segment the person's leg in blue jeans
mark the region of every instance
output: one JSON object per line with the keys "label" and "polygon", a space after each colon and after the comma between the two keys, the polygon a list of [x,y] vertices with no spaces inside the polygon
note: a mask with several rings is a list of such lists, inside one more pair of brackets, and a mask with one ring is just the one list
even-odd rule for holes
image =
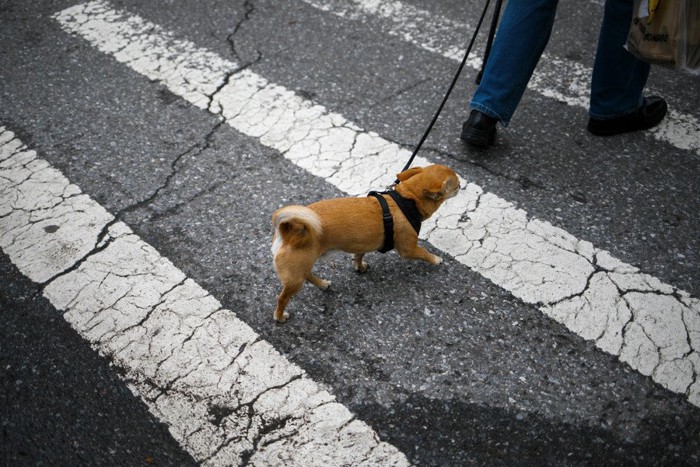
{"label": "person's leg in blue jeans", "polygon": [[507,126],[520,101],[535,68],[550,37],[556,11],[558,0],[508,0],[484,72],[481,82],[471,101],[472,113],[469,120],[464,124],[462,138],[469,142],[478,146],[486,146],[493,143],[495,135],[495,122],[500,121],[502,125]]}
{"label": "person's leg in blue jeans", "polygon": [[649,64],[638,59],[624,48],[629,30],[632,16],[633,0],[607,0],[596,53],[591,84],[591,95],[589,112],[590,118],[588,128],[594,134],[604,136],[650,128],[663,119],[667,106],[664,100],[657,97],[643,98],[642,93],[651,69]]}
{"label": "person's leg in blue jeans", "polygon": [[[550,36],[557,7],[557,0],[509,0],[505,9],[481,83],[474,95],[471,104],[473,109],[468,120],[463,125],[461,138],[472,145],[484,147],[494,143],[497,122],[507,126],[517,107]],[[592,78],[590,114],[588,128],[594,135],[605,136],[651,128],[662,120],[667,110],[666,102],[659,97],[642,98],[642,92],[649,74],[650,66],[633,56],[624,48],[632,17],[633,0],[607,0],[598,45]]]}
{"label": "person's leg in blue jeans", "polygon": [[594,65],[591,84],[590,116],[596,118],[609,118],[633,112],[642,105],[642,92],[647,80],[650,70],[650,65],[636,58],[624,48],[629,30],[632,14],[633,0],[608,0],[605,5],[605,11],[601,28]]}
{"label": "person's leg in blue jeans", "polygon": [[507,126],[524,92],[551,34],[558,2],[557,0],[508,0],[481,82],[472,99],[471,106],[490,116],[498,119],[503,125]]}

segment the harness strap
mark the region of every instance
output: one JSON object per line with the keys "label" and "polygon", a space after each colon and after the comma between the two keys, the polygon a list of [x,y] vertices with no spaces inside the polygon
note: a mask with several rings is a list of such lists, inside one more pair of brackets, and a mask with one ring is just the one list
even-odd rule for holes
{"label": "harness strap", "polygon": [[423,218],[414,200],[402,197],[399,193],[394,190],[390,190],[385,193],[392,197],[392,198],[411,225],[416,232],[416,234],[419,234]]}
{"label": "harness strap", "polygon": [[384,192],[371,191],[367,194],[376,198],[379,202],[382,209],[382,214],[384,230],[384,241],[382,247],[378,251],[381,253],[386,253],[394,248],[394,222],[387,202],[383,195],[386,194],[392,198],[418,235],[420,232],[421,224],[423,219],[416,205],[415,201],[403,197],[394,190],[389,190]]}
{"label": "harness strap", "polygon": [[387,202],[380,192],[372,191],[367,194],[376,198],[379,202],[382,209],[382,213],[384,232],[384,241],[382,246],[378,251],[381,253],[386,253],[394,248],[394,222]]}

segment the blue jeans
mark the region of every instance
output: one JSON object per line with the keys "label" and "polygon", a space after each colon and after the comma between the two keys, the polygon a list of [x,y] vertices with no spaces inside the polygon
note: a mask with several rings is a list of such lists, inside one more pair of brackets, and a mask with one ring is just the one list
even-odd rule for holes
{"label": "blue jeans", "polygon": [[[559,0],[508,0],[480,85],[472,98],[471,107],[499,120],[505,127],[510,122],[543,51],[549,40]],[[633,112],[641,106],[643,101],[642,92],[650,72],[650,65],[638,59],[624,49],[632,15],[633,0],[607,0],[597,48],[591,83],[590,116],[601,119],[613,118]]]}

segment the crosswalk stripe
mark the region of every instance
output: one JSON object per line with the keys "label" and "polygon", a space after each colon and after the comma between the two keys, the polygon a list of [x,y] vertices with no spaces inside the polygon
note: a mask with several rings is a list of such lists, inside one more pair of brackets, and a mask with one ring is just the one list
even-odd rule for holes
{"label": "crosswalk stripe", "polygon": [[[700,364],[700,300],[651,276],[545,221],[528,217],[527,212],[469,182],[457,196],[446,203],[436,215],[425,223],[422,237],[457,260],[567,327],[668,389],[685,395],[691,403],[700,406],[700,382],[697,377]],[[150,79],[164,82],[172,92],[221,117],[235,129],[282,153],[284,157],[350,195],[365,195],[369,190],[388,185],[410,153],[373,132],[363,130],[343,117],[255,74],[171,34],[137,16],[113,10],[105,2],[97,1],[70,7],[55,16],[65,29],[80,35],[96,47]],[[428,160],[418,156],[416,165],[430,164]],[[185,78],[190,73],[198,79]]]}
{"label": "crosswalk stripe", "polygon": [[391,445],[380,441],[376,433],[306,375],[209,294],[99,205],[11,133],[0,125],[0,247],[23,274],[36,282],[45,284],[43,295],[60,311],[73,328],[123,371],[125,380],[135,395],[140,396],[154,415],[167,424],[174,438],[198,461],[206,465],[317,465],[409,465],[404,455]]}
{"label": "crosswalk stripe", "polygon": [[[439,54],[449,59],[459,61],[465,52],[458,44],[464,44],[472,34],[473,26],[447,18],[433,15],[429,12],[399,1],[357,0],[301,0],[320,10],[348,20],[372,21],[382,33],[398,37],[405,41],[430,52]],[[530,89],[542,95],[570,105],[587,109],[589,101],[591,69],[577,62],[543,54],[538,67],[528,85]],[[671,108],[663,122],[653,129],[647,132],[659,140],[670,144],[680,149],[692,151],[700,156],[700,120],[691,115],[682,113]],[[471,53],[468,63],[473,69],[481,69],[481,57]],[[664,94],[651,88],[651,94]]]}

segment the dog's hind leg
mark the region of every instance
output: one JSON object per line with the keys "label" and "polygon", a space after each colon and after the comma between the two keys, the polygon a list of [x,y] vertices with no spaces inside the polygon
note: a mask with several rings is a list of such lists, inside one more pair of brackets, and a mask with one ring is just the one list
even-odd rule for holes
{"label": "dog's hind leg", "polygon": [[303,281],[286,284],[284,284],[283,289],[277,300],[277,305],[273,315],[275,320],[280,323],[284,323],[290,316],[284,311],[290,300],[303,286]]}

